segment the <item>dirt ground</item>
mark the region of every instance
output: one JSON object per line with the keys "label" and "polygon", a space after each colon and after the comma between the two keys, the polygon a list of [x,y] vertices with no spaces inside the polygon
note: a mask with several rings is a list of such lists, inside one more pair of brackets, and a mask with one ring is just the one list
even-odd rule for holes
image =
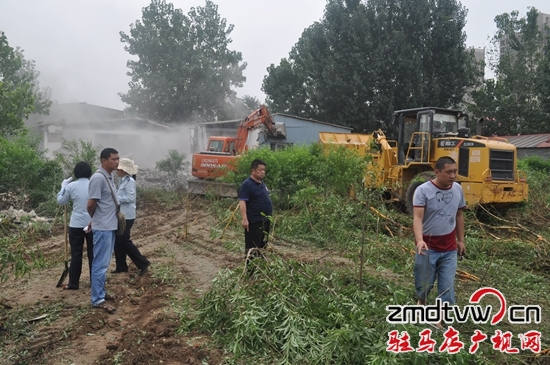
{"label": "dirt ground", "polygon": [[[63,228],[59,227],[53,236],[39,244],[48,260],[58,260],[57,264],[16,280],[12,278],[0,285],[0,301],[3,312],[25,309],[37,315],[26,319],[24,330],[19,334],[10,329],[22,327],[4,323],[8,316],[0,317],[0,323],[4,328],[0,335],[10,354],[20,354],[20,356],[0,356],[0,364],[76,364],[80,365],[105,364],[221,364],[225,356],[223,352],[208,345],[208,339],[201,336],[178,335],[176,331],[179,323],[171,304],[176,300],[195,300],[206,290],[219,270],[223,268],[233,268],[242,264],[242,256],[223,248],[221,239],[210,239],[210,229],[219,222],[197,205],[193,208],[179,206],[167,209],[151,204],[141,205],[132,233],[132,240],[152,263],[149,273],[142,277],[137,276],[137,268],[129,261],[130,273],[110,274],[114,267],[114,258],[108,272],[107,292],[118,296],[112,304],[118,309],[113,315],[90,307],[90,281],[87,267],[83,268],[79,290],[62,290],[55,287],[63,271]],[[60,308],[60,314],[50,317],[53,308]],[[30,320],[45,314],[44,319]]]}
{"label": "dirt ground", "polygon": [[[243,264],[243,257],[236,248],[242,240],[240,232],[228,230],[222,239],[212,238],[211,229],[216,226],[223,230],[225,224],[201,207],[206,201],[195,200],[192,207],[185,203],[168,209],[152,203],[140,205],[137,218],[132,231],[132,240],[152,263],[149,273],[142,277],[137,276],[138,270],[128,259],[130,273],[112,274],[114,258],[108,271],[107,291],[118,296],[112,304],[118,309],[113,315],[90,307],[90,283],[88,270],[84,266],[79,290],[62,290],[55,287],[64,269],[63,242],[63,226],[56,228],[51,238],[38,243],[47,259],[56,263],[52,266],[19,279],[12,278],[0,285],[0,312],[5,314],[0,320],[0,335],[7,351],[0,358],[0,364],[72,364],[81,365],[104,364],[222,364],[226,356],[223,351],[212,346],[205,334],[177,334],[179,322],[172,303],[188,301],[192,304],[205,292],[220,269],[236,267]],[[10,311],[17,311],[25,308],[30,318],[21,318],[19,323],[6,323]],[[289,257],[308,259],[290,245],[279,244]],[[310,253],[309,257],[327,256],[324,252]],[[233,242],[233,250],[226,247],[227,242]]]}

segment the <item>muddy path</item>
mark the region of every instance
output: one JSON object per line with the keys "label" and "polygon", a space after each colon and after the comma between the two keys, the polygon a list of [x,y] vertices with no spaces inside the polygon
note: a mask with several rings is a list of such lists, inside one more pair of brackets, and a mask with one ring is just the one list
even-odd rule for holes
{"label": "muddy path", "polygon": [[[118,296],[112,304],[118,309],[114,315],[90,307],[90,284],[89,273],[84,267],[79,290],[61,290],[55,286],[63,270],[63,230],[57,226],[52,237],[38,243],[51,266],[19,279],[12,278],[0,285],[0,299],[2,314],[0,321],[4,328],[0,335],[5,345],[5,352],[0,357],[0,364],[149,364],[153,363],[176,364],[218,364],[223,361],[222,351],[205,347],[206,341],[200,337],[181,336],[176,333],[179,324],[177,315],[172,309],[175,300],[197,300],[221,268],[233,268],[241,264],[242,255],[224,249],[220,240],[210,238],[210,229],[217,224],[216,219],[206,211],[200,202],[192,207],[181,204],[168,208],[152,203],[142,204],[132,232],[132,240],[152,263],[149,273],[142,277],[137,276],[137,268],[129,261],[130,273],[112,274],[114,259],[108,272],[107,291]],[[18,323],[3,323],[15,312],[23,313]]]}
{"label": "muddy path", "polygon": [[[51,237],[38,242],[50,266],[19,279],[11,278],[0,285],[0,337],[4,343],[4,352],[0,354],[0,364],[76,364],[80,365],[105,364],[223,364],[225,356],[223,351],[210,345],[208,337],[201,334],[178,334],[179,319],[175,303],[187,302],[193,305],[208,289],[212,280],[221,269],[238,267],[243,264],[242,237],[237,224],[224,231],[227,222],[221,222],[209,211],[207,200],[193,198],[192,203],[183,201],[168,208],[156,203],[143,203],[139,206],[137,219],[132,231],[132,240],[152,263],[149,273],[142,277],[137,276],[138,269],[129,261],[130,273],[111,274],[115,264],[112,259],[107,278],[107,291],[118,296],[112,304],[118,309],[113,315],[90,307],[90,286],[89,273],[84,267],[79,290],[62,290],[55,287],[63,270],[63,227],[54,227]],[[310,249],[306,251],[288,242],[275,242],[278,252],[289,258],[308,261],[333,257],[333,253]],[[336,258],[337,265],[348,265],[348,259]]]}

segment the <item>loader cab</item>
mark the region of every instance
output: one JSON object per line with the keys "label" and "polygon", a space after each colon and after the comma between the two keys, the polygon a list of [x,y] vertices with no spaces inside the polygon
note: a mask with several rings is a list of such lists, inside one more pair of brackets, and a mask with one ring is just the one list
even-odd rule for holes
{"label": "loader cab", "polygon": [[428,163],[429,161],[430,150],[433,138],[452,137],[467,138],[469,129],[468,124],[468,115],[457,110],[429,107],[396,111],[393,116],[393,123],[398,125],[398,164],[403,165],[411,162]]}

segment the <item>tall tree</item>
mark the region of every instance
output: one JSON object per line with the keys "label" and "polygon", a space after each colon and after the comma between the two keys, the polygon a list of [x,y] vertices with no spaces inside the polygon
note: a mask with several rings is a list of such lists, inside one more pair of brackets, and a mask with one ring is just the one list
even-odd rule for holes
{"label": "tall tree", "polygon": [[23,50],[18,47],[15,50],[16,55],[18,55],[21,60],[22,72],[20,73],[25,75],[24,78],[31,84],[34,97],[34,109],[33,113],[45,115],[49,115],[49,109],[52,103],[51,98],[51,88],[47,87],[41,87],[38,80],[40,75],[40,72],[36,70],[36,62],[33,60],[28,60],[24,58]]}
{"label": "tall tree", "polygon": [[[538,82],[541,106],[542,112],[546,117],[547,121],[550,116],[550,36],[546,36],[543,52],[543,59],[538,69],[539,77],[537,78]],[[550,126],[546,125],[546,131],[550,130]]]}
{"label": "tall tree", "polygon": [[25,60],[22,50],[18,49],[13,49],[9,44],[7,38],[4,33],[0,31],[0,136],[9,136],[15,134],[16,131],[24,127],[24,119],[33,113],[48,114],[51,103],[49,99],[49,92],[40,89],[38,79],[39,74],[35,69],[34,61]]}
{"label": "tall tree", "polygon": [[372,0],[368,1],[352,0],[328,0],[323,19],[306,29],[290,53],[288,59],[283,59],[278,66],[272,65],[268,68],[268,75],[264,78],[263,89],[274,111],[282,111],[331,122],[351,126],[358,130],[370,131],[389,119],[393,110],[431,105],[446,107],[453,107],[458,105],[467,89],[475,82],[475,71],[472,54],[466,50],[464,31],[466,10],[457,0]]}
{"label": "tall tree", "polygon": [[260,100],[256,97],[249,95],[244,95],[242,99],[243,99],[243,102],[250,112],[254,111],[254,110],[258,109],[261,104]]}
{"label": "tall tree", "polygon": [[544,75],[548,70],[543,62],[545,58],[543,33],[537,23],[538,11],[532,7],[523,18],[519,18],[519,12],[504,13],[495,17],[497,31],[491,41],[490,57],[488,65],[495,75],[494,79],[486,80],[482,88],[472,93],[475,104],[469,109],[477,116],[486,118],[481,132],[486,135],[496,134],[503,135],[509,135],[547,132],[550,127],[548,120],[548,114],[544,112],[542,102],[548,98],[548,88],[542,80],[549,81],[549,77]]}
{"label": "tall tree", "polygon": [[125,50],[139,59],[128,61],[129,73],[131,79],[129,92],[119,94],[123,102],[127,103],[137,113],[159,121],[182,121],[194,118],[201,120],[224,119],[229,117],[226,99],[234,99],[236,94],[231,87],[241,87],[246,79],[242,73],[246,66],[242,61],[241,53],[227,49],[231,41],[229,36],[233,29],[233,25],[227,25],[218,13],[218,7],[212,1],[207,0],[204,7],[191,8],[187,15],[164,0],[152,0],[148,7],[143,8],[142,18],[130,26],[130,35],[120,31],[121,40],[125,44]]}

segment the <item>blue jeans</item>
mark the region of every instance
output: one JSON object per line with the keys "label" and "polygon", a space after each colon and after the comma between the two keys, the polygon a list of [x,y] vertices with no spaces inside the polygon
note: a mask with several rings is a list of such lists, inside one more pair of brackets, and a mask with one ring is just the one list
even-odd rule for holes
{"label": "blue jeans", "polygon": [[113,252],[115,241],[115,231],[96,230],[92,228],[93,240],[93,258],[92,267],[91,290],[91,299],[92,305],[97,305],[105,301],[105,297],[106,291],[105,292],[106,275]]}
{"label": "blue jeans", "polygon": [[423,256],[416,253],[414,271],[415,287],[418,298],[426,303],[429,294],[434,285],[436,278],[438,282],[438,296],[443,302],[447,302],[452,305],[455,304],[454,284],[457,266],[457,250],[442,252],[435,251],[428,249]]}

